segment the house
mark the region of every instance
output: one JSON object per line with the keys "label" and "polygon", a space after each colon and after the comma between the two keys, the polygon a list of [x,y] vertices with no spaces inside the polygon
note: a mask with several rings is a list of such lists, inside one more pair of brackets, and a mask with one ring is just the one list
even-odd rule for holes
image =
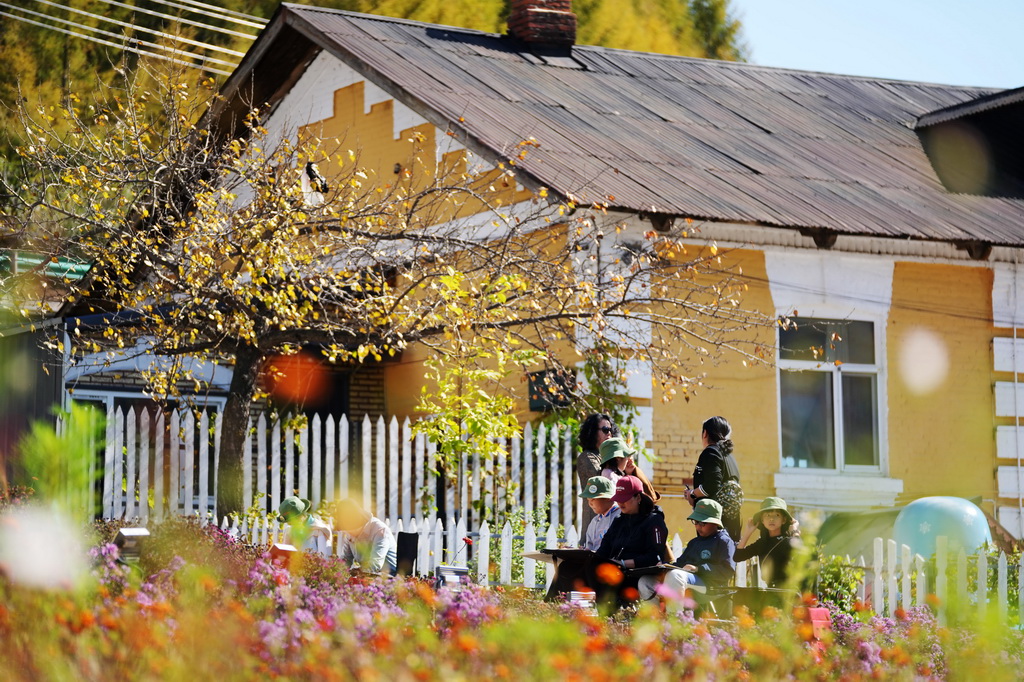
{"label": "house", "polygon": [[[364,162],[383,172],[408,152],[402,148],[413,130],[442,154],[456,150],[496,164],[520,141],[532,139],[536,147],[519,164],[519,183],[603,203],[627,231],[678,229],[687,218],[700,226],[695,245],[711,238],[742,271],[749,288],[745,303],[798,322],[767,341],[777,354],[772,367],[717,366],[710,371],[709,386],[686,401],[665,402],[640,371],[629,387],[641,407],[656,460],[655,482],[670,494],[679,492],[699,453],[700,421],[721,413],[731,420],[749,500],[778,493],[799,508],[846,510],[890,506],[929,494],[976,496],[1018,537],[1022,535],[1024,390],[1017,381],[1024,351],[1021,260],[1024,244],[1024,166],[1019,129],[1024,113],[1024,90],[994,90],[806,72],[576,45],[569,1],[513,1],[507,36],[290,4],[282,5],[222,91],[229,98],[221,116],[238,115],[247,101],[271,106],[267,128],[280,135],[345,133],[362,150]],[[418,385],[413,357],[385,369],[387,405],[391,413],[411,414]]]}
{"label": "house", "polygon": [[[681,492],[700,450],[700,423],[719,413],[731,420],[748,503],[779,494],[797,508],[839,511],[889,507],[931,494],[982,498],[984,507],[1018,538],[1024,535],[1024,428],[1024,389],[1017,378],[1024,369],[1024,270],[1024,167],[1020,123],[1024,117],[1024,89],[1007,91],[845,76],[574,45],[574,17],[568,0],[513,0],[508,34],[501,35],[291,4],[282,5],[222,89],[225,101],[214,113],[228,127],[254,104],[266,106],[271,136],[338,136],[360,149],[361,162],[383,175],[409,159],[413,139],[433,150],[492,165],[509,158],[520,141],[531,140],[530,153],[516,163],[524,189],[547,188],[556,196],[603,203],[621,241],[650,230],[686,234],[697,249],[711,240],[748,285],[744,305],[797,321],[759,338],[774,356],[768,366],[729,362],[709,368],[708,386],[685,400],[666,401],[642,367],[635,367],[628,387],[656,460],[653,475],[673,518],[683,518]],[[376,367],[388,414],[412,415],[422,379],[421,356],[412,348],[399,361]]]}

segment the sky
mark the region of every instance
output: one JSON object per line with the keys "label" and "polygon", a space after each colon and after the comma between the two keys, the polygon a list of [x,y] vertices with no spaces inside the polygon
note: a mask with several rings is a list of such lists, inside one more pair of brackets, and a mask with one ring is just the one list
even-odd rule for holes
{"label": "sky", "polygon": [[741,21],[751,63],[795,69],[946,84],[1006,88],[1024,87],[1024,0],[730,0],[731,11]]}

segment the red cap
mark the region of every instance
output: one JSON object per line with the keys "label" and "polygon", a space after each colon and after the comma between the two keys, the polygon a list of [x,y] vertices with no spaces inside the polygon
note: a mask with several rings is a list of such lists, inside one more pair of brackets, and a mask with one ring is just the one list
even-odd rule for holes
{"label": "red cap", "polygon": [[616,483],[616,491],[614,495],[611,499],[618,503],[624,502],[632,498],[643,491],[642,482],[636,477],[632,476],[621,476]]}

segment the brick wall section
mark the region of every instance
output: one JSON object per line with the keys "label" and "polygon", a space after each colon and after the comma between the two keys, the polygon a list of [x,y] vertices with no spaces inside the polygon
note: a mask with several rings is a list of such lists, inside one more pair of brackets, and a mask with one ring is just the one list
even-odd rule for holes
{"label": "brick wall section", "polygon": [[365,414],[369,414],[374,418],[379,415],[388,415],[385,391],[384,369],[382,365],[369,364],[353,370],[350,376],[349,398],[350,402],[350,418],[361,418]]}
{"label": "brick wall section", "polygon": [[563,46],[569,46],[575,44],[577,23],[576,15],[572,13],[570,0],[513,0],[508,21],[509,35],[523,42]]}

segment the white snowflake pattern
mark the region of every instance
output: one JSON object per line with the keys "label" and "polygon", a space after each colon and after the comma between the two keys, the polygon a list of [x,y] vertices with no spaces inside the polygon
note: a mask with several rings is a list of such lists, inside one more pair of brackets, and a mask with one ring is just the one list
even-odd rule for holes
{"label": "white snowflake pattern", "polygon": [[919,530],[922,535],[925,535],[931,532],[931,525],[927,522],[922,522],[919,526]]}

